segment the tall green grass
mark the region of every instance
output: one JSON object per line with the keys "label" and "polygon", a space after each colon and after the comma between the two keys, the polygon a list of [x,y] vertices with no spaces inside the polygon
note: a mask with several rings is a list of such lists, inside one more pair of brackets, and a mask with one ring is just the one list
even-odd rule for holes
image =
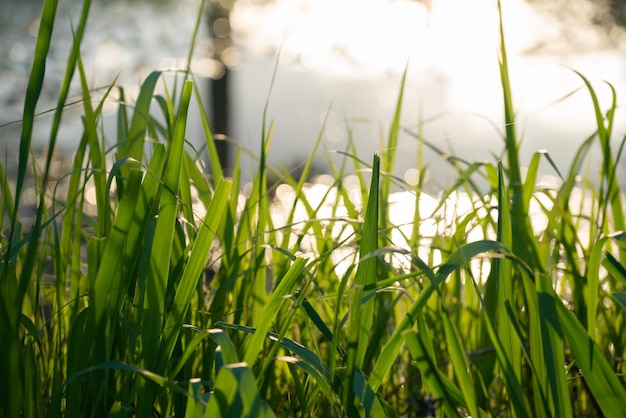
{"label": "tall green grass", "polygon": [[[436,199],[393,176],[405,88],[403,78],[385,152],[371,159],[359,157],[351,137],[342,162],[328,161],[335,183],[321,187],[307,183],[315,154],[304,165],[302,178],[267,164],[266,155],[271,152],[272,126],[262,128],[259,164],[248,193],[242,195],[241,150],[236,154],[232,179],[225,179],[194,76],[186,70],[173,79],[156,70],[143,81],[137,101],[129,105],[124,90],[113,83],[96,101],[83,67],[80,46],[91,3],[85,0],[69,56],[41,172],[28,170],[33,154],[31,139],[58,2],[45,0],[24,111],[18,166],[14,177],[2,166],[2,261],[0,281],[0,409],[2,416],[189,416],[532,416],[626,416],[625,387],[626,241],[623,191],[616,175],[625,139],[614,141],[615,91],[607,109],[601,106],[593,84],[580,73],[598,128],[582,142],[558,189],[542,188],[537,181],[541,159],[553,165],[549,155],[538,152],[527,162],[521,160],[504,40],[504,25],[501,21],[500,69],[504,111],[503,162],[477,163],[449,158],[459,179]],[[67,171],[59,178],[51,176],[52,154],[73,78],[80,84],[84,129]],[[186,128],[190,103],[195,99],[200,106],[211,176],[204,170],[194,149],[187,142]],[[103,105],[115,89],[120,97],[115,146],[108,150],[101,130]],[[577,178],[592,148],[600,148],[602,157],[597,184]],[[28,223],[21,202],[31,177],[38,195],[35,220]],[[392,215],[399,198],[413,214],[408,225],[396,224]],[[419,171],[425,171],[421,149],[434,144],[417,133]],[[528,215],[539,212],[546,224],[539,231]],[[475,186],[481,178],[489,181],[487,192]],[[268,175],[280,177],[279,185],[268,183]],[[88,207],[88,193],[95,196],[95,208]],[[204,5],[201,1],[194,40]],[[291,198],[279,197],[281,187]]]}

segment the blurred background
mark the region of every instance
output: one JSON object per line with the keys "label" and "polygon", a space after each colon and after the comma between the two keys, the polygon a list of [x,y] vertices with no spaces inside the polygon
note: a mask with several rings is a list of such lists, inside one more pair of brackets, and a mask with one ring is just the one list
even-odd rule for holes
{"label": "blurred background", "polygon": [[[502,151],[502,103],[498,64],[498,20],[496,0],[227,0],[207,1],[191,67],[198,77],[215,132],[228,139],[222,149],[227,166],[233,158],[233,143],[259,154],[264,106],[268,102],[267,119],[275,123],[269,162],[296,169],[307,158],[324,123],[323,142],[315,161],[318,171],[324,172],[328,156],[345,149],[350,131],[362,159],[371,162],[371,154],[382,150],[397,101],[403,71],[407,68],[402,124],[410,131],[421,129],[427,142],[472,161],[490,159]],[[610,89],[600,81],[607,80],[617,88],[618,104],[615,147],[626,133],[621,100],[626,93],[626,8],[623,0],[503,0],[503,9],[506,38],[524,162],[537,150],[546,149],[561,170],[566,171],[579,144],[595,130],[592,103],[572,68],[591,78],[605,108],[610,104]],[[125,87],[129,97],[136,97],[141,82],[153,69],[178,70],[185,68],[192,32],[201,4],[200,0],[111,0],[93,2],[82,52],[92,87],[98,88],[115,82]],[[42,0],[0,0],[0,143],[0,158],[10,166],[19,142],[20,119],[32,59]],[[60,1],[45,83],[38,110],[42,112],[54,108],[72,38],[72,22],[77,22],[83,3],[78,0]],[[71,153],[81,134],[80,103],[67,109],[59,142],[60,153]],[[417,141],[406,133],[400,138],[396,174],[410,179],[417,161]],[[450,185],[454,178],[443,157],[431,152],[427,154],[433,186]],[[33,144],[40,147],[46,142],[52,115],[43,113],[39,118]],[[114,122],[117,105],[115,98],[107,103],[104,129],[108,139],[115,141]],[[187,138],[200,148],[204,141],[196,113],[192,112]],[[245,176],[256,166],[253,159],[244,163]],[[624,182],[626,170],[622,165],[619,175]],[[277,73],[271,93],[272,72]],[[546,166],[543,174],[555,174]]]}

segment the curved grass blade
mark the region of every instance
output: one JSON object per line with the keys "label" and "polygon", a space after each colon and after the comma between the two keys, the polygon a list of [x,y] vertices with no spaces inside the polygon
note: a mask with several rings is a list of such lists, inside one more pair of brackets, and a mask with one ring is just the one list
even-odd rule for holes
{"label": "curved grass blade", "polygon": [[459,332],[447,313],[445,311],[442,317],[448,350],[455,375],[459,385],[465,405],[471,417],[477,417],[481,416],[476,401],[476,395],[468,360],[464,350]]}
{"label": "curved grass blade", "polygon": [[[331,376],[329,367],[324,363],[320,357],[308,348],[291,339],[277,335],[279,334],[267,332],[265,338],[278,343],[285,349],[294,354],[304,364],[296,364],[306,370],[312,368],[311,376],[316,379],[325,394],[327,394],[329,400],[332,398],[331,391],[340,399],[343,389],[341,380],[336,376],[334,376],[331,384]],[[219,322],[214,325],[223,328],[227,328],[250,334],[256,334],[255,328],[247,327],[242,325]]]}
{"label": "curved grass blade", "polygon": [[246,363],[239,363],[224,366],[220,371],[217,377],[214,388],[203,416],[208,418],[229,417],[257,417],[261,418],[270,417],[275,417],[275,415],[266,402],[261,399],[255,379],[252,372]]}
{"label": "curved grass blade", "polygon": [[44,0],[39,29],[36,41],[34,58],[26,93],[22,122],[22,132],[20,142],[20,148],[18,162],[18,170],[15,194],[15,207],[13,224],[15,223],[20,201],[30,153],[36,107],[43,85],[47,57],[50,46],[58,2],[57,0]]}
{"label": "curved grass blade", "polygon": [[456,404],[463,405],[464,403],[463,396],[460,390],[453,385],[437,368],[433,358],[428,353],[427,343],[423,340],[431,337],[424,335],[426,331],[421,329],[417,334],[410,330],[406,330],[403,335],[407,345],[411,353],[415,359],[424,379],[432,389],[437,398],[441,400],[445,416],[455,416],[459,414],[456,408]]}
{"label": "curved grass blade", "polygon": [[604,356],[588,335],[583,326],[565,306],[560,299],[553,298],[560,327],[569,343],[577,365],[580,369],[585,380],[597,403],[606,416],[626,416],[626,405],[623,401],[626,397],[626,391]]}
{"label": "curved grass blade", "polygon": [[266,302],[255,323],[256,331],[249,341],[247,340],[244,346],[243,361],[248,364],[253,365],[258,358],[259,354],[262,350],[263,342],[275,316],[277,315],[288,294],[296,282],[301,276],[306,264],[307,260],[302,258],[297,258],[287,272],[269,298]]}
{"label": "curved grass blade", "polygon": [[381,353],[377,360],[369,380],[370,387],[376,392],[396,358],[404,340],[402,333],[413,326],[429,298],[438,288],[441,283],[454,271],[467,263],[473,258],[483,253],[492,252],[511,255],[509,251],[498,242],[486,240],[482,240],[464,245],[450,255],[444,264],[440,266],[436,274],[426,264],[415,255],[414,260],[424,272],[430,281],[423,289],[418,297],[408,310],[403,320],[399,323],[383,348]]}

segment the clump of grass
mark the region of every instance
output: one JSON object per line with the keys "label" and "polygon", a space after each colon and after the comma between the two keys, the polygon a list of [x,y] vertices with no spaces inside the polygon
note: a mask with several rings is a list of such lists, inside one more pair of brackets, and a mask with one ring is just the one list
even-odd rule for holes
{"label": "clump of grass", "polygon": [[[2,166],[2,260],[0,282],[0,371],[1,416],[319,416],[416,416],[420,415],[523,416],[626,415],[624,380],[626,285],[626,237],[624,225],[624,194],[615,175],[625,139],[613,151],[615,99],[603,110],[591,83],[579,73],[591,99],[598,130],[583,141],[559,189],[538,187],[538,164],[549,155],[535,153],[523,178],[502,26],[500,64],[505,119],[504,162],[474,163],[451,158],[459,180],[435,198],[393,176],[395,146],[401,131],[403,77],[387,150],[370,164],[360,159],[351,140],[340,165],[330,158],[331,184],[307,184],[313,161],[313,153],[298,180],[287,171],[266,165],[273,129],[263,129],[258,170],[244,196],[237,154],[232,179],[223,179],[210,125],[202,119],[212,177],[202,169],[196,152],[185,144],[188,105],[194,97],[205,114],[192,73],[183,72],[169,85],[159,71],[148,75],[133,106],[126,104],[124,90],[112,84],[100,100],[94,100],[81,62],[80,46],[91,2],[85,1],[58,101],[43,172],[36,173],[37,209],[33,225],[24,225],[20,207],[28,174],[34,116],[55,18],[56,1],[45,0],[24,113],[17,179],[8,178]],[[80,80],[84,129],[69,171],[54,182],[50,176],[55,141],[73,76]],[[103,103],[116,87],[120,97],[116,145],[108,151],[100,129]],[[603,150],[598,185],[576,179],[594,142]],[[398,205],[412,215],[399,224],[394,220]],[[477,177],[487,178],[490,188],[486,193],[475,187]],[[531,224],[529,213],[541,214],[544,223],[540,228]],[[426,139],[419,135],[418,170],[425,170],[420,154]],[[87,207],[87,190],[94,190],[95,210]],[[267,185],[269,173],[281,177],[280,185]],[[166,94],[154,93],[162,81]]]}

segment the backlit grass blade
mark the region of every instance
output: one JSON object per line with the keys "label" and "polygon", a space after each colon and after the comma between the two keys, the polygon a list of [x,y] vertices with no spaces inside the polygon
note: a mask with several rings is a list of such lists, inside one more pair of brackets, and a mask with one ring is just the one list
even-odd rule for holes
{"label": "backlit grass blade", "polygon": [[[602,161],[601,168],[599,205],[601,209],[599,222],[601,227],[607,220],[607,212],[609,207],[611,208],[612,220],[615,230],[626,230],[626,220],[623,207],[622,198],[622,194],[616,174],[616,165],[615,158],[611,151],[611,138],[613,131],[614,116],[617,105],[615,88],[609,82],[604,83],[609,87],[611,94],[611,101],[609,109],[605,112],[602,112],[597,95],[590,82],[581,72],[574,71],[583,81],[591,98],[596,121],[597,133],[602,154]],[[626,250],[620,251],[620,258],[623,263],[626,259]]]}
{"label": "backlit grass blade", "polygon": [[251,366],[254,365],[259,356],[259,354],[262,350],[263,342],[265,340],[267,331],[270,329],[273,320],[286,300],[285,298],[292,289],[294,285],[301,276],[306,264],[307,260],[302,258],[297,258],[293,263],[285,275],[266,301],[262,310],[258,315],[258,319],[254,322],[256,330],[244,347],[243,357],[243,361]]}
{"label": "backlit grass blade", "polygon": [[602,353],[588,335],[585,329],[570,311],[569,312],[561,300],[553,297],[559,324],[570,346],[577,365],[580,369],[589,389],[593,395],[597,404],[606,416],[626,416],[626,403],[622,401],[626,398],[626,391],[620,381]]}
{"label": "backlit grass blade", "polygon": [[188,308],[206,262],[207,257],[217,230],[224,217],[232,183],[221,179],[218,185],[205,217],[200,226],[199,231],[192,248],[181,279],[176,290],[172,307],[164,326],[157,370],[165,368],[171,356],[182,327]]}
{"label": "backlit grass blade", "polygon": [[[13,218],[15,205],[11,191],[9,187],[9,183],[8,179],[4,165],[0,161],[0,185],[1,193],[0,210],[2,210],[2,214],[7,213],[9,220]],[[1,230],[4,230],[4,215],[0,220],[0,224]]]}
{"label": "backlit grass blade", "polygon": [[511,219],[517,238],[513,243],[512,251],[540,271],[546,270],[538,256],[539,252],[532,233],[528,212],[524,204],[523,183],[521,173],[519,153],[519,143],[516,132],[516,120],[513,102],[504,32],[504,26],[502,12],[502,2],[498,0],[499,31],[500,45],[499,69],[503,94],[503,101],[505,120],[505,151],[508,165],[506,170],[509,188],[512,196],[511,209],[512,217]]}
{"label": "backlit grass blade", "polygon": [[367,378],[360,370],[356,370],[353,379],[353,385],[352,390],[359,398],[365,412],[365,417],[380,417],[385,415],[385,412],[381,403],[381,401],[376,394],[371,388],[367,382]]}
{"label": "backlit grass blade", "polygon": [[124,258],[125,243],[127,244],[129,230],[133,222],[134,209],[138,199],[142,174],[139,170],[131,171],[131,176],[127,182],[127,187],[131,192],[121,200],[116,216],[113,222],[111,231],[107,238],[105,246],[99,264],[91,267],[97,273],[93,273],[94,281],[90,285],[90,304],[93,317],[92,327],[101,327],[107,319],[104,315],[112,313],[112,308],[116,299],[124,269],[130,261]]}
{"label": "backlit grass blade", "polygon": [[197,378],[189,380],[188,391],[188,397],[185,412],[185,418],[194,418],[202,416],[203,414],[202,393],[201,379]]}
{"label": "backlit grass blade", "polygon": [[[492,267],[497,273],[497,293],[498,297],[497,318],[497,325],[498,335],[506,355],[510,362],[516,380],[521,382],[522,354],[521,342],[513,329],[515,325],[512,318],[507,314],[506,306],[516,307],[516,284],[510,261],[496,258],[492,262]],[[505,185],[503,170],[499,163],[498,212],[497,240],[506,248],[513,248],[513,236],[512,223],[510,215],[508,191]]]}
{"label": "backlit grass blade", "polygon": [[616,258],[610,253],[606,252],[601,264],[612,276],[618,280],[621,286],[626,286],[626,266],[620,264]]}
{"label": "backlit grass blade", "polygon": [[13,223],[15,223],[21,197],[24,182],[26,175],[26,170],[30,156],[31,144],[33,132],[36,107],[43,85],[47,57],[50,46],[58,2],[57,0],[46,0],[43,4],[40,23],[35,46],[34,58],[27,89],[24,104],[24,108],[22,122],[22,129],[18,162],[18,169],[15,194],[15,209]]}
{"label": "backlit grass blade", "polygon": [[221,354],[225,364],[231,364],[239,362],[238,356],[235,348],[231,340],[225,332],[222,329],[214,328],[208,331],[213,341],[221,347]]}
{"label": "backlit grass blade", "polygon": [[519,164],[519,146],[516,133],[516,122],[514,110],[509,76],[508,65],[507,50],[505,45],[504,26],[502,12],[502,5],[500,0],[498,0],[499,26],[500,53],[499,62],[499,69],[501,80],[501,84],[503,91],[503,103],[505,115],[505,143],[508,166],[508,177],[513,187],[514,193],[518,193],[522,185],[521,176],[521,172]]}
{"label": "backlit grass blade", "polygon": [[[36,218],[31,230],[29,237],[30,244],[27,249],[26,257],[20,279],[20,293],[25,293],[31,277],[32,270],[35,264],[36,254],[39,247],[37,243],[42,232],[42,222],[45,218],[45,198],[46,186],[50,177],[50,169],[65,105],[69,94],[70,86],[79,56],[80,46],[83,37],[91,3],[91,0],[84,0],[77,30],[75,34],[65,70],[58,97],[47,145],[47,152],[41,185],[39,192],[39,203],[37,209]],[[28,90],[30,91],[32,78],[36,71],[41,73],[35,77],[43,78],[52,28],[55,20],[56,2],[45,2],[37,42],[34,61]],[[16,195],[18,202],[21,186],[20,182],[24,173],[22,165],[22,152],[30,152],[30,143],[32,135],[32,126],[33,120],[27,121],[34,116],[34,107],[38,98],[38,91],[32,104],[33,108],[29,109],[28,91],[25,104],[22,137],[20,143],[20,156],[18,180]],[[42,68],[36,69],[38,59],[43,59]],[[55,5],[48,8],[48,3]],[[15,228],[11,228],[12,235]],[[41,84],[36,88],[41,89]],[[18,303],[22,302],[20,297]]]}
{"label": "backlit grass blade", "polygon": [[292,364],[301,368],[308,374],[315,379],[321,390],[329,401],[336,399],[336,395],[333,394],[332,388],[329,382],[328,376],[324,376],[320,371],[310,363],[298,357],[292,356],[277,356],[275,360],[285,362],[289,364]]}
{"label": "backlit grass blade", "polygon": [[600,269],[602,253],[605,245],[609,238],[608,236],[604,236],[597,241],[592,247],[590,253],[587,271],[587,299],[586,303],[587,307],[587,332],[590,338],[594,341],[595,337],[597,320],[596,319],[600,288]]}
{"label": "backlit grass blade", "polygon": [[408,62],[404,70],[400,84],[399,91],[393,118],[390,125],[386,148],[382,154],[382,159],[381,164],[382,172],[386,174],[381,181],[380,188],[381,204],[382,202],[381,213],[381,226],[382,230],[387,230],[389,221],[389,216],[387,204],[389,195],[391,191],[391,179],[386,175],[393,173],[394,169],[396,154],[398,150],[398,146],[399,136],[401,132],[401,118],[405,86],[408,69]]}
{"label": "backlit grass blade", "polygon": [[462,405],[463,398],[461,392],[438,370],[434,360],[428,353],[428,349],[426,349],[424,339],[430,338],[424,330],[420,330],[417,334],[407,329],[403,334],[408,347],[416,362],[422,374],[424,380],[433,391],[435,396],[442,404],[443,411],[445,416],[455,416],[459,414],[456,408],[458,404]]}
{"label": "backlit grass blade", "polygon": [[[339,403],[343,389],[342,382],[337,376],[333,376],[331,381],[331,374],[328,367],[319,356],[308,348],[293,340],[285,337],[282,337],[275,333],[268,332],[265,337],[270,340],[278,343],[285,349],[296,356],[300,361],[296,362],[283,356],[276,357],[277,359],[297,365],[310,374],[316,381],[326,395],[329,401],[334,399]],[[251,334],[256,334],[256,329],[234,324],[219,322],[216,326],[235,330]]]}
{"label": "backlit grass blade", "polygon": [[[162,333],[162,327],[165,320],[165,294],[169,279],[170,264],[176,226],[176,218],[178,214],[178,204],[177,195],[179,187],[184,145],[188,109],[193,87],[191,82],[186,82],[183,91],[181,104],[176,121],[175,135],[168,149],[168,156],[164,174],[163,190],[160,201],[159,214],[156,221],[155,232],[155,240],[152,245],[149,270],[146,284],[143,311],[143,321],[141,331],[142,344],[144,348],[142,366],[149,370],[157,370]],[[142,388],[138,389],[138,410],[146,414],[156,397],[157,388],[149,384]]]}
{"label": "backlit grass blade", "polygon": [[213,185],[215,186],[216,181],[224,176],[223,169],[221,165],[218,151],[215,142],[217,140],[213,135],[203,102],[200,90],[198,88],[197,84],[194,84],[194,91],[199,108],[199,113],[206,144],[210,167],[213,179]]}
{"label": "backlit grass blade", "polygon": [[275,417],[275,415],[269,407],[266,402],[261,399],[255,380],[254,375],[246,363],[239,363],[224,366],[220,371],[217,377],[214,388],[203,416],[207,418],[232,417],[257,417],[261,418],[270,417]]}
{"label": "backlit grass blade", "polygon": [[464,245],[453,253],[448,258],[445,263],[440,266],[436,273],[424,262],[414,255],[414,262],[418,262],[421,269],[429,280],[428,284],[422,289],[418,297],[408,309],[404,318],[397,326],[382,350],[369,379],[370,386],[373,390],[377,391],[395,359],[403,343],[403,332],[413,326],[429,298],[436,291],[439,286],[451,273],[467,263],[473,258],[482,253],[493,252],[503,254],[509,254],[508,250],[499,243],[494,241],[484,240]]}
{"label": "backlit grass blade", "polygon": [[119,144],[119,148],[118,158],[124,158],[129,157],[142,162],[144,146],[144,139],[146,130],[148,126],[150,107],[156,85],[161,75],[161,71],[152,71],[144,81],[140,89],[128,132],[128,138],[123,138],[124,140]]}
{"label": "backlit grass blade", "polygon": [[[541,348],[537,357],[543,364],[545,368],[545,375],[538,378],[544,379],[544,388],[550,402],[549,416],[568,417],[573,416],[572,406],[565,371],[562,366],[565,362],[561,332],[555,306],[557,296],[552,288],[550,277],[538,274],[535,278],[539,316],[539,324],[541,331]],[[531,340],[531,348],[538,343],[538,341]]]}
{"label": "backlit grass blade", "polygon": [[471,417],[480,417],[481,415],[477,406],[475,389],[472,380],[471,370],[467,358],[462,342],[461,337],[459,333],[447,312],[443,313],[442,318],[448,350],[454,373],[463,396],[464,402]]}
{"label": "backlit grass blade", "polygon": [[507,358],[507,354],[501,344],[500,339],[488,316],[483,304],[482,317],[485,328],[493,345],[501,372],[507,391],[508,396],[510,400],[510,408],[515,415],[520,417],[531,416],[531,409],[528,400],[525,396],[521,380],[517,379],[515,370],[511,364],[511,359]]}
{"label": "backlit grass blade", "polygon": [[[374,158],[370,190],[361,235],[359,254],[359,263],[352,288],[352,297],[349,317],[348,332],[347,367],[348,387],[352,388],[354,384],[354,375],[357,369],[363,369],[363,362],[371,328],[375,304],[373,300],[363,301],[364,287],[373,285],[377,279],[377,258],[368,256],[378,248],[378,220],[379,186],[380,159],[376,154]],[[355,413],[354,406],[354,392],[347,390],[344,396],[348,413]]]}

